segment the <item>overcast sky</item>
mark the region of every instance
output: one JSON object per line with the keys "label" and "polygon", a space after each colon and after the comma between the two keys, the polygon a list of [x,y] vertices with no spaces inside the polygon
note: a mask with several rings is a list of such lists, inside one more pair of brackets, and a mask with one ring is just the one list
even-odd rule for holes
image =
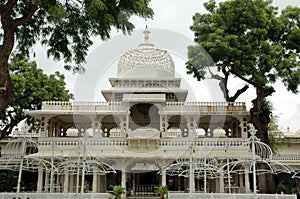
{"label": "overcast sky", "polygon": [[[123,36],[122,34],[115,32],[112,33],[112,39],[105,42],[95,39],[95,43],[91,48],[87,62],[87,73],[83,76],[73,75],[69,72],[61,70],[60,63],[56,63],[47,58],[41,47],[37,46],[38,51],[36,58],[38,63],[47,73],[51,73],[57,70],[61,71],[65,74],[68,88],[75,94],[76,100],[93,100],[97,101],[102,100],[100,90],[109,88],[108,77],[114,77],[116,74],[116,68],[118,59],[121,54],[128,49],[138,45],[143,39],[141,32],[147,25],[152,32],[149,40],[159,47],[167,49],[174,58],[178,76],[183,78],[183,86],[187,86],[199,90],[199,86],[206,91],[210,92],[211,88],[207,88],[207,85],[197,82],[190,76],[185,76],[185,69],[184,62],[186,61],[185,56],[179,49],[180,46],[193,41],[193,34],[189,28],[192,24],[192,16],[197,12],[204,12],[203,0],[152,0],[150,6],[154,11],[154,16],[152,20],[145,20],[133,16],[131,20],[136,28],[132,36]],[[300,96],[287,92],[282,84],[278,83],[275,87],[276,91],[271,98],[267,98],[274,104],[275,114],[280,117],[279,124],[281,129],[286,130],[288,126],[293,131],[300,129]],[[273,4],[281,8],[290,5],[295,5],[300,6],[300,0],[275,0]],[[251,105],[250,100],[254,98],[255,94],[253,90],[250,90],[236,101],[246,101],[249,110]],[[213,98],[212,93],[210,93],[208,98],[206,94],[200,97],[194,96],[190,99],[205,101],[209,100],[209,97]],[[240,88],[240,83],[231,84],[232,89]],[[92,91],[89,93],[83,93],[87,90]],[[179,41],[173,38],[180,38]],[[95,70],[102,71],[95,73]],[[177,47],[173,46],[178,43]],[[165,36],[159,36],[160,34]]]}

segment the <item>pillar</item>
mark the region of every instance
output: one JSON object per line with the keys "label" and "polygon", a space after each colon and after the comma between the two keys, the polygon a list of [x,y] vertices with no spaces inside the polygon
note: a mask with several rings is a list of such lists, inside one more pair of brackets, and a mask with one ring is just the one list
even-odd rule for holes
{"label": "pillar", "polygon": [[241,137],[243,138],[247,138],[248,137],[247,122],[246,118],[245,119],[244,117],[242,121],[238,121],[240,122],[240,126],[242,134]]}
{"label": "pillar", "polygon": [[44,191],[47,192],[49,191],[49,171],[46,170],[45,175],[45,181],[44,185],[45,183],[45,187]]}
{"label": "pillar", "polygon": [[73,189],[74,183],[74,175],[72,174],[70,175],[69,184],[69,192],[73,193],[72,192],[75,190]]}
{"label": "pillar", "polygon": [[250,192],[250,188],[249,173],[249,166],[248,165],[244,167],[245,171],[245,177],[244,175],[245,183],[245,192],[248,193]]}
{"label": "pillar", "polygon": [[101,194],[101,184],[102,186],[101,181],[101,175],[97,175],[97,192],[100,192]]}
{"label": "pillar", "polygon": [[181,191],[181,177],[177,176],[178,182],[177,187],[177,191]]}
{"label": "pillar", "polygon": [[244,193],[245,189],[244,191],[245,186],[244,179],[244,174],[239,174],[239,183],[238,187],[240,187],[240,188],[239,192]]}
{"label": "pillar", "polygon": [[42,121],[41,130],[40,132],[42,137],[47,137],[49,136],[48,131],[49,126],[48,123],[50,119],[50,117],[43,117]]}
{"label": "pillar", "polygon": [[126,182],[126,173],[125,168],[122,168],[121,173],[121,186],[125,188],[125,196],[127,194],[126,191],[127,191]]}
{"label": "pillar", "polygon": [[42,167],[38,167],[38,174],[37,189],[37,193],[41,193],[42,191],[43,177],[43,168]]}
{"label": "pillar", "polygon": [[68,193],[69,191],[69,173],[68,169],[66,169],[64,175],[64,182],[63,191],[64,193]]}
{"label": "pillar", "polygon": [[224,174],[225,173],[221,172],[218,185],[219,191],[220,193],[224,193],[224,187],[225,189],[224,184]]}
{"label": "pillar", "polygon": [[135,183],[136,179],[136,174],[134,173],[133,172],[132,179],[133,177],[132,182],[132,191],[135,195],[135,187],[136,181]]}
{"label": "pillar", "polygon": [[191,174],[192,172],[190,181],[191,185],[191,192],[195,192],[195,182],[194,173],[194,169],[193,171],[192,169]]}
{"label": "pillar", "polygon": [[166,186],[166,170],[164,169],[162,170],[161,179],[161,186]]}
{"label": "pillar", "polygon": [[97,183],[98,181],[97,168],[96,166],[93,166],[93,175],[92,188],[92,192],[95,193],[97,192]]}
{"label": "pillar", "polygon": [[61,189],[60,184],[59,173],[58,175],[57,173],[56,178],[56,191],[54,192],[61,192],[60,187]]}

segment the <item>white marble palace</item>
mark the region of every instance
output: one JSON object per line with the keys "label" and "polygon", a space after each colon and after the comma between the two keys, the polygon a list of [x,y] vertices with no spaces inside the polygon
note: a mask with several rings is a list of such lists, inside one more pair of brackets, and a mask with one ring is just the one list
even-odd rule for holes
{"label": "white marble palace", "polygon": [[[188,90],[180,87],[181,79],[175,77],[175,67],[173,59],[167,51],[149,43],[148,38],[149,31],[145,29],[145,41],[138,46],[125,52],[118,62],[118,70],[117,77],[108,78],[112,87],[102,91],[105,102],[48,101],[43,103],[41,110],[28,111],[27,114],[41,122],[41,127],[38,133],[17,134],[13,137],[1,140],[1,170],[19,166],[18,155],[32,165],[36,187],[34,191],[39,193],[46,192],[87,192],[98,193],[107,192],[110,185],[119,185],[129,188],[132,195],[150,195],[155,193],[155,187],[165,185],[172,191],[189,191],[189,186],[194,191],[221,192],[239,192],[246,193],[252,191],[251,164],[246,164],[247,160],[252,160],[253,156],[249,146],[249,133],[247,127],[247,123],[249,115],[245,103],[241,102],[228,103],[224,102],[186,102]],[[278,151],[276,155],[271,154],[265,158],[280,160],[292,167],[300,164],[300,156],[294,152],[300,150],[300,143],[298,137],[289,138],[289,145],[282,142],[278,143]],[[224,165],[237,160],[245,160],[245,162],[235,165],[238,169],[234,172]],[[197,166],[190,169],[191,162],[198,162]],[[24,170],[28,167],[23,163]]]}

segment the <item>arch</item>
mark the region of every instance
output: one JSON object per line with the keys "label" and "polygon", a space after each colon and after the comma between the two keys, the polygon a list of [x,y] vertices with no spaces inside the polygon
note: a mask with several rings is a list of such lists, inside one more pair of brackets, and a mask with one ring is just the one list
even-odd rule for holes
{"label": "arch", "polygon": [[139,104],[135,104],[130,108],[129,127],[132,130],[142,127],[150,127],[159,130],[160,128],[160,120],[159,109],[156,105],[149,103],[137,103]]}
{"label": "arch", "polygon": [[187,120],[184,116],[178,115],[175,115],[171,116],[168,120],[168,129],[177,128],[181,130],[183,138],[184,137],[188,136],[187,132],[188,134]]}
{"label": "arch", "polygon": [[114,128],[120,128],[119,123],[120,125],[120,123],[119,119],[115,116],[111,115],[106,115],[106,116],[102,118],[101,123],[101,129],[103,133],[102,134],[103,137],[109,137],[110,133],[110,130]]}
{"label": "arch", "polygon": [[228,135],[229,129],[231,130],[231,137],[240,137],[242,131],[240,127],[240,123],[239,119],[230,115],[203,115],[205,116],[200,116],[197,120],[197,126],[198,128],[202,128],[207,132],[209,128],[213,133],[213,130],[217,128],[221,128],[225,130],[226,131],[226,135]]}
{"label": "arch", "polygon": [[76,129],[79,131],[78,136],[82,135],[84,132],[84,130],[90,127],[91,127],[92,122],[90,118],[88,116],[82,115],[69,115],[65,114],[63,115],[55,115],[48,120],[49,122],[48,128],[49,132],[49,136],[52,136],[54,132],[55,134],[55,136],[58,137],[63,137],[67,136],[67,130],[71,128]]}

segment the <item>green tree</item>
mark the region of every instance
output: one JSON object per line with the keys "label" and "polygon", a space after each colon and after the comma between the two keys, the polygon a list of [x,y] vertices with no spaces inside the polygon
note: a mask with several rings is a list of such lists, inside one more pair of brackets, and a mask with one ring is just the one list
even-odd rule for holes
{"label": "green tree", "polygon": [[83,70],[82,64],[85,62],[85,57],[89,48],[93,43],[91,39],[92,36],[100,36],[102,40],[108,38],[113,27],[126,33],[131,31],[135,26],[128,20],[132,15],[136,15],[145,18],[153,17],[153,11],[148,6],[150,0],[68,0],[0,0],[0,98],[0,112],[3,112],[7,105],[12,103],[14,98],[12,88],[8,67],[8,61],[13,50],[23,56],[28,56],[31,48],[35,43],[40,42],[44,45],[47,50],[47,55],[52,57],[56,60],[63,60],[65,64],[64,68],[78,72]]}
{"label": "green tree", "polygon": [[54,100],[58,101],[61,100],[68,100],[73,97],[65,87],[66,86],[63,75],[57,72],[48,76],[49,75],[44,74],[42,70],[37,68],[36,62],[29,62],[25,59],[21,59],[18,57],[13,57],[9,65],[9,70],[12,82],[15,99],[14,103],[6,107],[5,111],[0,114],[0,122],[2,126],[2,133],[1,138],[11,133],[14,127],[15,127],[22,121],[26,119],[27,123],[31,125],[35,125],[35,121],[27,115],[25,113],[26,110],[37,110],[41,108],[43,101],[47,101]]}
{"label": "green tree", "polygon": [[[300,8],[296,7],[286,7],[279,16],[276,8],[272,6],[270,0],[234,0],[222,2],[217,6],[215,0],[211,0],[204,4],[207,11],[205,14],[196,13],[193,18],[193,24],[191,28],[195,35],[195,40],[199,45],[205,49],[214,61],[222,75],[212,74],[212,77],[221,80],[221,87],[227,101],[235,101],[237,97],[247,90],[249,84],[256,89],[256,98],[252,100],[253,106],[250,110],[251,120],[257,130],[257,136],[264,142],[268,143],[268,124],[270,121],[270,113],[264,105],[265,99],[275,91],[274,84],[277,80],[281,80],[285,85],[289,91],[296,93],[300,82],[300,66],[299,62],[300,54]],[[198,60],[194,61],[199,47],[193,45],[189,50],[189,55],[192,59],[187,64],[188,73],[194,74],[199,80],[204,79],[207,71],[212,72],[209,68],[207,70],[207,61],[200,57],[201,62]],[[245,86],[236,91],[235,95],[230,98],[227,86],[229,76],[239,78],[245,82]]]}

